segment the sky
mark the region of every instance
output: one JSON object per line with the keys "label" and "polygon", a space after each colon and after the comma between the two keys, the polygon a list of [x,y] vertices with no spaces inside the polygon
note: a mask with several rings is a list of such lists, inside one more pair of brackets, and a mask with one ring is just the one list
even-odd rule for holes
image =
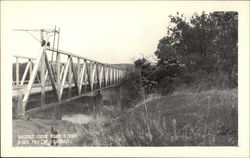
{"label": "sky", "polygon": [[[38,55],[40,48],[40,43],[26,32],[13,31],[13,29],[41,29],[39,28],[53,29],[55,25],[61,29],[60,38],[59,49],[92,59],[105,63],[132,63],[134,59],[139,58],[143,56],[152,60],[159,40],[166,35],[169,22],[169,14],[175,15],[177,11],[189,17],[195,12],[200,12],[204,10],[208,12],[214,9],[214,7],[204,7],[200,1],[195,4],[201,7],[193,9],[194,3],[157,1],[158,2],[148,1],[138,1],[134,2],[130,1],[86,1],[88,2],[78,1],[73,2],[67,1],[61,1],[57,2],[49,1],[23,1],[19,2],[11,1],[4,1],[1,5],[1,33],[2,38],[1,43],[1,52],[16,55],[35,57]],[[35,36],[39,37],[39,33],[34,33]]]}

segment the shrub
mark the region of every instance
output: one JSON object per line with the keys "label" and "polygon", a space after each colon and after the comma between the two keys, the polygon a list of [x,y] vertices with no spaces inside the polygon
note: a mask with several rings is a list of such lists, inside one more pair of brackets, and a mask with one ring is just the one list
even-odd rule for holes
{"label": "shrub", "polygon": [[135,69],[127,71],[127,72],[121,82],[121,105],[123,110],[126,109],[133,107],[133,105],[134,105],[141,100],[142,96],[142,87],[141,76],[140,71],[139,71]]}

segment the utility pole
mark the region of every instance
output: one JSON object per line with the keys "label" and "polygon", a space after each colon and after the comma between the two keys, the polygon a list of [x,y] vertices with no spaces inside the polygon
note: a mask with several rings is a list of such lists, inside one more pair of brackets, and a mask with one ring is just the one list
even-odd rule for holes
{"label": "utility pole", "polygon": [[[54,36],[53,44],[54,46],[55,41],[55,37],[57,33],[59,36],[59,30],[56,30],[56,25],[54,29],[15,29],[12,31],[23,31],[28,33],[29,34],[35,39],[42,44],[40,45],[43,46],[46,44],[48,44],[48,41],[51,36]],[[36,37],[33,33],[37,33],[36,32],[40,33],[40,39]]]}

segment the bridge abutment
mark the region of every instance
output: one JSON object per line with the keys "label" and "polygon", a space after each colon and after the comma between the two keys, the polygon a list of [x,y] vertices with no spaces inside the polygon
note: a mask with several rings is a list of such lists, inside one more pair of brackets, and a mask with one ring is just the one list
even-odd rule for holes
{"label": "bridge abutment", "polygon": [[62,111],[61,104],[57,105],[54,107],[54,113],[55,115],[54,116],[55,120],[61,120],[62,118]]}
{"label": "bridge abutment", "polygon": [[22,90],[19,89],[18,91],[17,102],[17,106],[15,114],[16,116],[15,117],[19,119],[24,119],[25,117],[25,107],[23,107],[22,101],[23,97],[23,93]]}

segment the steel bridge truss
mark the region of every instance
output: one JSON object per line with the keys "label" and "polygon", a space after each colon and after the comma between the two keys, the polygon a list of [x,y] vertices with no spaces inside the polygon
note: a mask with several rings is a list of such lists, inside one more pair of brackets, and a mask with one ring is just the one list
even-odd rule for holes
{"label": "steel bridge truss", "polygon": [[[17,115],[20,117],[24,117],[26,113],[30,113],[38,111],[59,105],[63,102],[72,100],[83,96],[87,94],[96,90],[107,88],[118,84],[123,76],[124,76],[125,70],[108,64],[105,64],[76,55],[63,51],[54,49],[45,45],[41,49],[37,58],[36,59],[25,57],[18,56],[14,56],[16,59],[15,70],[16,77],[12,84],[13,86],[13,90],[17,93],[12,95],[17,97]],[[33,93],[40,93],[40,104],[35,108],[30,109],[26,111],[27,104],[30,97]],[[56,102],[46,104],[46,100],[45,95],[48,91],[52,92],[56,97]],[[20,59],[24,60],[24,59],[28,60],[24,71],[20,79],[20,74],[19,61]],[[56,57],[55,61],[48,59],[48,53],[56,53]],[[63,100],[62,97],[65,90],[67,88],[69,97]],[[73,87],[77,92],[77,96],[71,96]],[[66,62],[61,62],[62,57],[66,58]],[[85,87],[85,90],[82,88]],[[28,78],[28,80],[24,79]]]}

